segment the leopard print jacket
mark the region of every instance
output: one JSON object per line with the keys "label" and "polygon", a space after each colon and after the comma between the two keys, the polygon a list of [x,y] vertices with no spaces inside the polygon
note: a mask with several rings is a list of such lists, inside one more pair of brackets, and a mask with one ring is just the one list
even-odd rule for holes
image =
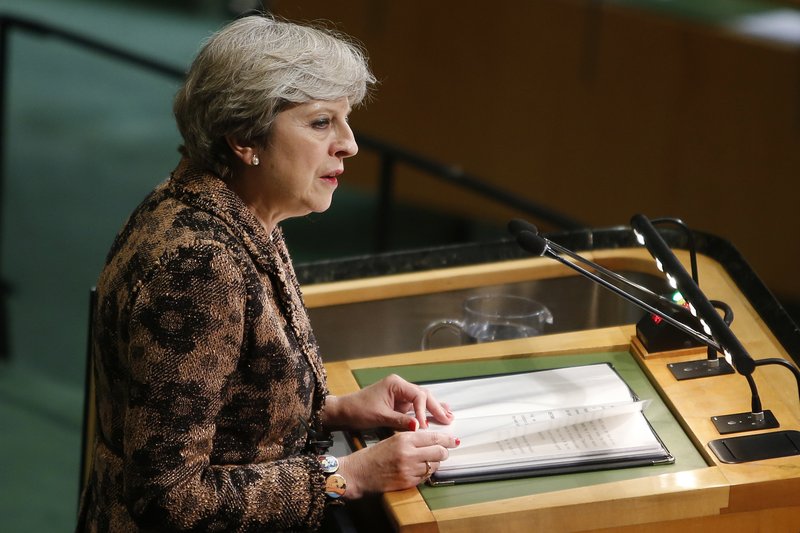
{"label": "leopard print jacket", "polygon": [[325,507],[324,478],[312,449],[307,445],[308,427],[318,428],[327,391],[325,373],[280,228],[268,236],[256,218],[223,181],[192,166],[184,159],[166,182],[158,186],[135,210],[113,244],[97,286],[98,297],[93,329],[98,425],[92,474],[82,497],[80,531],[260,531],[316,529],[321,521]]}

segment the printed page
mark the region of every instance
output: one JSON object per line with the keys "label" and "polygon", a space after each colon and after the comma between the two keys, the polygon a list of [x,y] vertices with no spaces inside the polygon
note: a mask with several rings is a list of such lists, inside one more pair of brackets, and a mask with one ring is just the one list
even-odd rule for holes
{"label": "printed page", "polygon": [[441,464],[440,472],[489,468],[512,469],[522,466],[569,464],[582,461],[656,455],[666,452],[641,411],[648,403],[635,401],[627,385],[609,364],[597,364],[483,378],[460,380],[424,385],[440,400],[448,403],[456,418],[451,425],[442,425],[431,422],[429,430],[445,432],[459,437],[462,445],[450,451],[450,458]]}
{"label": "printed page", "polygon": [[471,446],[462,441],[462,446],[450,451],[450,457],[439,466],[442,472],[468,468],[506,464],[510,466],[565,464],[591,460],[657,455],[665,451],[640,411],[618,415],[511,437],[493,442]]}
{"label": "printed page", "polygon": [[451,424],[445,426],[430,419],[428,430],[445,433],[459,437],[461,441],[460,449],[478,446],[503,440],[516,438],[535,433],[620,415],[641,412],[649,402],[636,401],[622,404],[582,406],[531,412],[501,414],[468,418],[457,416]]}
{"label": "printed page", "polygon": [[498,376],[425,384],[438,400],[447,402],[458,419],[463,419],[501,414],[544,411],[569,407],[618,404],[634,401],[631,392],[627,385],[609,365],[605,364],[588,365]]}

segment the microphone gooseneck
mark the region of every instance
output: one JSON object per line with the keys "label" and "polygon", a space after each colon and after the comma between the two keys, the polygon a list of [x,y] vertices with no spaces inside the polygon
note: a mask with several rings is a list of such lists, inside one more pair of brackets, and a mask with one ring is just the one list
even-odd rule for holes
{"label": "microphone gooseneck", "polygon": [[[536,226],[520,219],[509,221],[508,228],[522,248],[536,256],[546,256],[559,262],[651,314],[657,316],[688,336],[709,347],[709,360],[716,360],[716,352],[722,352],[733,359],[736,370],[745,377],[751,392],[751,412],[711,418],[720,433],[730,433],[732,425],[736,427],[733,431],[740,431],[778,427],[778,423],[770,411],[763,408],[756,384],[752,374],[756,366],[775,364],[786,366],[793,372],[796,379],[800,397],[800,370],[783,359],[769,359],[753,360],[730,329],[729,325],[733,319],[733,310],[723,302],[708,299],[697,285],[696,276],[690,277],[670,249],[644,216],[638,215],[632,219],[631,227],[646,234],[644,240],[655,242],[654,249],[648,244],[648,249],[666,273],[672,284],[677,278],[677,288],[690,304],[691,312],[677,303],[631,281],[623,276],[601,266],[564,247],[550,241],[539,234]],[[652,300],[676,310],[683,315],[688,323],[682,321],[614,284],[611,279],[648,295]],[[723,312],[724,318],[717,314],[717,308]],[[695,323],[699,329],[690,326]]]}
{"label": "microphone gooseneck", "polygon": [[[527,251],[536,256],[547,256],[576,271],[583,276],[597,283],[646,311],[656,315],[686,334],[696,339],[703,344],[721,352],[719,344],[712,338],[702,334],[670,315],[615,285],[597,274],[586,269],[575,263],[564,258],[556,252],[555,248],[567,250],[545,238],[526,229],[520,229],[516,235],[518,244]],[[569,256],[583,263],[600,272],[612,272],[573,252],[569,252]],[[684,308],[667,299],[655,294],[647,289],[647,293],[672,306],[686,312]],[[640,288],[640,286],[613,272],[615,280],[622,281],[635,288]],[[518,229],[521,225],[515,225]]]}
{"label": "microphone gooseneck", "polygon": [[661,263],[665,272],[673,277],[676,287],[686,299],[694,308],[698,317],[704,321],[708,333],[716,339],[724,349],[718,350],[729,354],[737,371],[741,374],[746,375],[752,373],[755,368],[754,362],[751,356],[719,315],[712,304],[689,274],[651,223],[644,215],[638,214],[631,218],[631,226],[644,240],[645,245],[655,259]]}
{"label": "microphone gooseneck", "polygon": [[[617,273],[603,267],[558,244],[553,242],[538,234],[536,226],[520,219],[516,219],[508,222],[508,230],[516,237],[517,243],[524,249],[535,256],[546,256],[559,262],[583,276],[611,291],[649,313],[657,316],[682,332],[709,347],[709,351],[725,352],[724,345],[718,342],[714,333],[719,333],[720,327],[715,327],[709,335],[704,334],[660,309],[612,283],[606,278],[610,278],[642,292],[662,303],[687,315],[686,319],[697,320],[687,309],[673,301],[631,281]],[[718,308],[724,312],[724,318],[714,313],[715,325],[724,324],[723,340],[728,344],[732,337],[734,341],[737,371],[746,377],[751,393],[751,412],[756,423],[762,423],[764,419],[764,412],[755,382],[751,375],[755,366],[770,364],[784,364],[793,371],[798,383],[798,392],[800,396],[800,371],[783,360],[769,359],[754,361],[749,355],[742,357],[744,349],[727,326],[733,320],[733,312],[725,303],[716,301],[709,302],[703,294],[703,298],[711,309]],[[690,279],[693,285],[687,292],[696,295],[699,291],[694,281]],[[682,281],[688,277],[688,273],[684,275],[685,271],[678,274]],[[586,265],[591,271],[581,265]]]}
{"label": "microphone gooseneck", "polygon": [[[507,226],[510,233],[519,239],[520,234],[524,232],[531,233],[544,241],[544,246],[551,249],[560,254],[565,255],[578,262],[588,266],[597,272],[601,273],[608,278],[613,279],[641,292],[659,301],[663,304],[675,308],[679,307],[672,301],[659,294],[655,293],[648,288],[632,281],[617,273],[589,260],[559,244],[541,237],[536,226],[522,219],[514,219],[509,222]],[[526,244],[520,243],[523,248],[537,255],[544,255],[535,251],[539,245],[534,243],[530,237],[524,237],[529,245],[533,246],[533,249],[526,248]]]}

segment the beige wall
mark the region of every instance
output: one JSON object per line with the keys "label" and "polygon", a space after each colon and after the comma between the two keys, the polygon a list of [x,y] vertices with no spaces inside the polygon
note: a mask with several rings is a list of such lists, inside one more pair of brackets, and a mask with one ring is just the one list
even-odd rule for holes
{"label": "beige wall", "polygon": [[[619,7],[601,7],[592,12],[589,2],[544,0],[479,2],[362,0],[343,3],[326,0],[279,0],[272,3],[277,13],[296,20],[326,19],[364,43],[381,83],[370,106],[352,116],[355,128],[448,163],[598,227],[626,224],[636,211],[652,217],[677,215],[694,227],[733,241],[774,293],[800,299],[800,285],[794,276],[800,261],[800,217],[795,183],[800,175],[800,50],[744,39],[718,29]],[[408,171],[401,173],[399,191],[404,199],[478,217],[505,220],[516,214]],[[364,152],[350,164],[345,178],[369,187],[375,183],[376,159]]]}

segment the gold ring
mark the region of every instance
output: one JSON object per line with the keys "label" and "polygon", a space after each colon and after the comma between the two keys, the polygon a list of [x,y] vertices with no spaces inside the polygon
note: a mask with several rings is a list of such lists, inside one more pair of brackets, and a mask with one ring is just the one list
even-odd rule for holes
{"label": "gold ring", "polygon": [[422,478],[423,480],[427,480],[431,476],[432,472],[432,468],[430,462],[426,460],[425,462],[426,468],[425,472]]}

